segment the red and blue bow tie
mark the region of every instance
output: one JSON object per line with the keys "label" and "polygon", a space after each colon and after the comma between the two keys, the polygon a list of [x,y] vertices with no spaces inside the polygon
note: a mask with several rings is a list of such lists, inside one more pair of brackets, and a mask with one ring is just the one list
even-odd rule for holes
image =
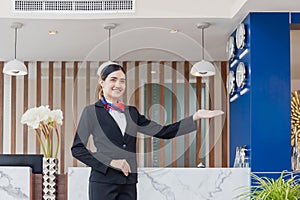
{"label": "red and blue bow tie", "polygon": [[124,111],[124,103],[120,102],[119,102],[115,104],[114,104],[107,102],[104,96],[102,96],[101,102],[103,103],[104,107],[107,111],[114,110],[118,111],[123,113]]}

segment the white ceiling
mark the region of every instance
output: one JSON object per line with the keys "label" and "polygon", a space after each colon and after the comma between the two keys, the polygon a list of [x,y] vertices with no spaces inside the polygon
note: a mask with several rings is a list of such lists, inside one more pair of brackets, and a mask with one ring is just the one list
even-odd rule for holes
{"label": "white ceiling", "polygon": [[[232,33],[237,25],[249,12],[272,11],[280,12],[285,11],[300,11],[300,5],[298,1],[292,0],[221,0],[188,0],[182,1],[166,0],[162,1],[156,0],[149,1],[145,0],[136,0],[135,13],[119,14],[94,14],[46,13],[30,13],[22,14],[12,12],[12,1],[0,1],[0,8],[0,60],[8,61],[14,57],[14,30],[10,28],[11,22],[20,22],[25,25],[18,32],[17,58],[23,60],[55,61],[92,60],[108,60],[108,45],[107,41],[108,31],[102,27],[107,23],[116,23],[117,27],[112,32],[111,44],[112,52],[111,60],[184,60],[197,61],[201,59],[201,31],[196,28],[197,23],[208,22],[212,24],[205,32],[205,58],[213,61],[226,60],[225,48],[228,36]],[[300,40],[294,39],[297,43],[293,44],[294,52],[299,52]],[[58,30],[58,35],[48,35],[48,30]],[[178,29],[179,33],[173,34],[169,33],[169,29]],[[294,38],[298,38],[300,34],[293,34]],[[299,59],[292,63],[299,65]]]}

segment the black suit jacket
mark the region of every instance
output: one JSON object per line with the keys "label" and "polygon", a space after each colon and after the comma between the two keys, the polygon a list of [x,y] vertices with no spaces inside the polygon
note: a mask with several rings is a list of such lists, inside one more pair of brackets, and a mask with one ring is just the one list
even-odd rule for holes
{"label": "black suit jacket", "polygon": [[[101,101],[99,101],[94,104],[85,107],[83,111],[79,122],[71,151],[73,156],[79,160],[92,168],[90,177],[90,181],[119,184],[132,184],[137,182],[136,142],[136,136],[138,132],[151,136],[159,138],[168,139],[181,135],[186,134],[196,129],[196,125],[191,116],[170,125],[162,126],[148,119],[144,116],[140,114],[136,108],[131,106],[125,106],[125,113],[127,124],[125,131],[125,135],[123,136],[119,127],[113,118],[104,107]],[[109,165],[112,159],[126,159],[130,166],[132,172],[126,177],[121,171],[111,168]],[[94,144],[97,150],[96,152],[89,151],[86,146],[86,145],[91,134],[93,137]]]}

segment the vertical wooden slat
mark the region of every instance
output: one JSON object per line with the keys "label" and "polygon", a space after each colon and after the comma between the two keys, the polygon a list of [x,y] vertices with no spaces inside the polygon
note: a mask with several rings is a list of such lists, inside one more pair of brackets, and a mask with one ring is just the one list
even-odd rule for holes
{"label": "vertical wooden slat", "polygon": [[[176,77],[176,62],[172,62],[172,108],[173,106],[172,113],[172,123],[176,122],[177,120],[177,104],[176,93],[177,89],[176,84],[177,84]],[[177,167],[177,138],[173,138],[172,141],[172,167]]]}
{"label": "vertical wooden slat", "polygon": [[[189,89],[189,76],[190,72],[189,67],[189,63],[190,62],[186,61],[184,63],[184,116],[187,117],[189,116],[189,110],[190,102],[189,104],[190,99],[189,98],[190,94]],[[184,165],[185,167],[189,167],[190,165],[190,135],[188,134],[184,136],[184,151],[185,149],[184,156]]]}
{"label": "vertical wooden slat", "polygon": [[[152,72],[151,74],[152,68],[152,63],[153,62],[149,61],[147,63],[147,82],[146,91],[148,95],[147,96],[147,110],[148,116],[146,117],[150,118],[150,108],[152,104]],[[147,155],[146,162],[146,167],[152,167],[152,138],[148,137],[146,139],[146,154],[144,155]]]}
{"label": "vertical wooden slat", "polygon": [[[122,66],[126,74],[127,70],[127,62],[123,61],[125,62],[122,62]],[[127,92],[125,92],[123,96],[123,101],[126,105],[127,103]]]}
{"label": "vertical wooden slat", "polygon": [[[214,128],[215,130],[214,121],[215,121],[214,118],[210,118],[212,119],[209,119],[209,155],[209,167],[215,167],[215,143],[216,145],[215,138],[215,133]],[[214,109],[214,77],[210,77],[209,80],[209,109],[212,110]]]}
{"label": "vertical wooden slat", "polygon": [[86,62],[86,105],[89,105],[90,103],[90,62],[88,62],[90,61]]}
{"label": "vertical wooden slat", "polygon": [[135,63],[135,87],[136,89],[134,94],[135,98],[135,103],[134,101],[135,106],[139,109],[140,105],[140,99],[139,101],[140,96],[139,91],[139,63],[137,60]]}
{"label": "vertical wooden slat", "polygon": [[[228,155],[228,144],[229,146],[228,139],[228,112],[225,112],[224,116],[221,116],[225,118],[224,121],[224,123],[222,131],[222,167],[228,167],[228,160],[229,162]],[[228,94],[226,90],[226,87],[220,87],[222,88],[222,102],[222,109],[223,111],[227,111],[228,99]],[[227,73],[229,72],[227,71],[228,67],[227,68],[228,62],[221,62],[221,74],[223,82],[222,82],[224,86],[226,85]],[[224,88],[225,88],[225,90],[223,89]]]}
{"label": "vertical wooden slat", "polygon": [[[39,60],[37,63],[37,71],[36,78],[37,76],[36,87],[36,105],[37,107],[41,105],[41,63]],[[37,138],[36,141],[36,153],[39,154],[40,152],[40,144]],[[39,131],[37,132],[38,136],[36,137],[41,137],[41,133]]]}
{"label": "vertical wooden slat", "polygon": [[3,71],[4,63],[5,62],[0,62],[0,154],[4,153],[3,152],[3,126],[4,112],[3,114],[4,110],[4,76],[2,72]]}
{"label": "vertical wooden slat", "polygon": [[[53,74],[54,76],[53,67],[53,62],[51,62],[53,61],[49,62],[49,66],[48,83],[48,104],[51,110],[52,108],[53,110]],[[53,143],[54,142],[53,139],[53,134],[51,134],[49,138],[50,139],[50,143],[52,143],[52,147],[54,146]],[[51,149],[52,154],[53,153],[53,149]]]}
{"label": "vertical wooden slat", "polygon": [[[66,62],[62,62],[61,65],[62,66],[61,69],[61,109],[63,113],[66,113],[65,104],[65,100],[66,94],[65,96],[66,88]],[[61,173],[64,173],[65,161],[65,123],[63,123],[61,127],[61,135],[60,152],[60,159],[61,157],[60,165]]]}
{"label": "vertical wooden slat", "polygon": [[[140,102],[139,100],[140,96],[139,83],[139,63],[137,60],[135,63],[134,69],[135,75],[134,73],[135,78],[135,82],[134,84],[136,89],[134,93],[134,102],[135,100],[134,104],[139,111],[140,106]],[[137,152],[139,155],[140,147],[140,141],[141,140],[137,139],[136,148],[138,152]],[[139,163],[139,157],[137,157],[137,163]],[[137,138],[139,138],[139,135],[137,135]]]}
{"label": "vertical wooden slat", "polygon": [[[201,123],[199,119],[197,123],[197,124],[196,137],[196,164],[198,164],[201,162],[200,158],[201,154],[200,150],[201,152]],[[196,80],[196,88],[197,104],[198,108],[196,109],[201,109],[201,105],[202,103],[201,99],[202,91],[202,79],[201,77],[197,77]]]}
{"label": "vertical wooden slat", "polygon": [[[28,87],[28,75],[25,75],[24,77],[24,81],[23,85],[24,89],[23,98],[23,113],[25,113],[27,111],[28,107],[28,98],[29,94]],[[26,154],[28,153],[28,126],[23,125],[23,153]],[[28,62],[26,62],[24,63],[28,71]]]}
{"label": "vertical wooden slat", "polygon": [[[86,75],[85,73],[86,77],[86,103],[84,104],[89,105],[90,103],[90,61],[87,61],[86,64]],[[91,145],[91,141],[89,140],[86,146],[87,146],[88,149],[90,149]],[[98,79],[97,80],[98,82]]]}
{"label": "vertical wooden slat", "polygon": [[49,63],[49,68],[48,83],[48,102],[50,109],[53,109],[53,77],[54,73],[53,66],[54,63],[52,61],[50,62]]}
{"label": "vertical wooden slat", "polygon": [[[73,107],[73,112],[74,117],[73,122],[74,122],[73,127],[73,132],[75,136],[77,125],[76,127],[77,122],[78,104],[78,82],[77,78],[78,68],[78,61],[74,62],[73,75]],[[77,167],[77,161],[74,157],[73,159],[73,166],[76,167]]]}
{"label": "vertical wooden slat", "polygon": [[[165,102],[164,98],[165,94],[164,87],[164,62],[161,61],[159,64],[159,75],[160,97],[160,106],[164,107],[165,106]],[[164,165],[164,140],[160,139],[162,140],[159,140],[159,149],[160,161],[160,167],[163,167]],[[160,112],[160,123],[163,124],[165,120],[164,115],[164,110],[161,109]]]}
{"label": "vertical wooden slat", "polygon": [[16,76],[12,76],[11,79],[11,154],[15,154],[16,152]]}

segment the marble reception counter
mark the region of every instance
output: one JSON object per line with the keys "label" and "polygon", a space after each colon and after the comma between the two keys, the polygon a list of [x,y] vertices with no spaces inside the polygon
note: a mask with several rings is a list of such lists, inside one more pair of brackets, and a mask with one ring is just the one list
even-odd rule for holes
{"label": "marble reception counter", "polygon": [[0,199],[7,200],[28,200],[32,199],[31,196],[32,194],[31,189],[31,168],[29,167],[1,167],[0,165]]}
{"label": "marble reception counter", "polygon": [[[185,200],[190,199],[194,200],[198,199],[205,200],[230,200],[237,196],[240,191],[238,188],[245,186],[250,186],[250,168],[139,168],[138,197],[139,200],[151,200],[155,199],[162,200]],[[88,181],[90,168],[78,167],[72,167],[68,169],[68,200],[88,200]]]}

